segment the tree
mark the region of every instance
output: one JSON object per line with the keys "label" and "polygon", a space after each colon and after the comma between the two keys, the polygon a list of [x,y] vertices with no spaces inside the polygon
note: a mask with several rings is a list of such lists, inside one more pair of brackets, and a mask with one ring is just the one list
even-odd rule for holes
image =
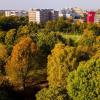
{"label": "tree", "polygon": [[32,34],[36,33],[41,29],[39,24],[31,22],[28,24],[28,27],[31,33]]}
{"label": "tree", "polygon": [[0,17],[0,30],[7,31],[10,29],[14,29],[12,28],[17,29],[18,29],[18,28],[21,24],[22,26],[27,24],[28,22],[28,17],[23,17],[13,16],[7,17],[4,16]]}
{"label": "tree", "polygon": [[6,34],[5,39],[5,43],[7,47],[8,51],[9,56],[10,55],[12,50],[13,45],[15,41],[16,35],[16,29],[10,29]]}
{"label": "tree", "polygon": [[12,45],[14,42],[16,33],[16,29],[13,29],[9,30],[6,34],[5,39],[5,43],[8,44]]}
{"label": "tree", "polygon": [[65,18],[60,17],[62,18],[58,18],[58,20],[56,22],[55,26],[55,30],[61,32],[66,32],[66,27],[67,25],[65,20],[63,19]]}
{"label": "tree", "polygon": [[24,26],[20,26],[17,33],[17,37],[20,37],[25,35],[29,35],[29,31],[30,33],[28,26],[26,25]]}
{"label": "tree", "polygon": [[7,56],[7,50],[5,45],[0,43],[0,59],[1,59],[5,60]]}
{"label": "tree", "polygon": [[50,55],[48,57],[47,72],[48,76],[47,78],[49,82],[49,85],[52,86],[64,87],[66,86],[66,82],[65,80],[69,72],[75,69],[76,69],[77,63],[75,52],[75,48],[74,47],[66,46],[63,44],[59,43],[57,44],[56,44],[54,49],[52,50]]}
{"label": "tree", "polygon": [[52,48],[54,48],[54,46],[57,41],[56,34],[53,32],[51,32],[47,34],[45,33],[37,33],[37,38],[36,36],[37,40],[37,44],[39,49],[37,55],[37,59],[40,66],[42,65],[42,67],[46,67],[47,65],[47,58],[50,53]]}
{"label": "tree", "polygon": [[5,45],[0,43],[0,73],[4,74],[5,72],[5,68],[4,68],[7,58],[7,49]]}
{"label": "tree", "polygon": [[48,21],[45,26],[45,31],[48,32],[55,31],[55,22],[57,21]]}
{"label": "tree", "polygon": [[98,59],[90,59],[89,61],[80,63],[80,64],[77,69],[77,70],[74,71],[69,74],[67,78],[67,88],[69,96],[71,96],[73,100],[79,100],[77,99],[84,100],[99,100],[100,98],[100,58],[96,58]]}
{"label": "tree", "polygon": [[80,37],[79,41],[79,45],[89,46],[93,46],[93,44],[96,40],[96,38],[95,34],[91,31],[87,29],[85,31],[84,29],[84,34]]}
{"label": "tree", "polygon": [[6,33],[5,35],[5,32],[1,31],[0,31],[0,43],[4,43]]}
{"label": "tree", "polygon": [[27,37],[25,37],[21,39],[19,43],[18,43],[13,47],[13,51],[12,52],[11,57],[8,61],[6,66],[6,70],[8,78],[10,79],[13,84],[18,83],[22,85],[24,89],[25,87],[25,82],[27,78],[27,74],[28,74],[31,68],[32,66],[33,68],[32,61],[34,56],[37,50],[36,44],[32,42],[31,38]]}
{"label": "tree", "polygon": [[51,87],[49,88],[45,88],[40,91],[36,94],[36,100],[70,100],[67,98],[69,98],[67,94],[67,93],[66,89],[61,88],[57,87],[53,88]]}
{"label": "tree", "polygon": [[15,20],[15,17],[8,17],[2,16],[4,17],[0,17],[0,29],[5,31],[6,30],[13,29],[11,28],[16,28],[17,26],[17,24]]}
{"label": "tree", "polygon": [[88,54],[89,57],[94,56],[92,55],[96,55],[95,54],[99,49],[100,51],[100,37],[95,35],[96,34],[92,33],[94,32],[86,29],[84,32],[84,33],[80,38],[78,42],[78,48],[77,46],[78,51],[80,51]]}

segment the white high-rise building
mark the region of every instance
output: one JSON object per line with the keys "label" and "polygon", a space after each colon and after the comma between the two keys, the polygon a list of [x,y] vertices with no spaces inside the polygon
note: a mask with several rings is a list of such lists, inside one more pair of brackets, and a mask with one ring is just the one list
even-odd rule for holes
{"label": "white high-rise building", "polygon": [[38,23],[44,23],[48,21],[49,20],[53,20],[57,18],[58,16],[58,12],[51,9],[30,9],[28,13],[29,21],[29,22]]}

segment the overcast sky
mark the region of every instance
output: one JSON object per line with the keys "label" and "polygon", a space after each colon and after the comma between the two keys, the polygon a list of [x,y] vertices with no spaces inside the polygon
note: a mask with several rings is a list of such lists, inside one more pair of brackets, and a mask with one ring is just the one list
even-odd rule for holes
{"label": "overcast sky", "polygon": [[53,8],[57,9],[64,8],[79,7],[87,9],[96,9],[100,8],[100,0],[0,0],[0,9],[24,9],[28,10],[30,8]]}

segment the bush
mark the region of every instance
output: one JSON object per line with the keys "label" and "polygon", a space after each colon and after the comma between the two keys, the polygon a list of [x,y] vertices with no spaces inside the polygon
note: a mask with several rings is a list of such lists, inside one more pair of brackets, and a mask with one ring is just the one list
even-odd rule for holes
{"label": "bush", "polygon": [[49,88],[45,88],[40,91],[36,94],[36,100],[68,100],[68,98],[67,91],[65,89],[57,87],[53,88],[51,87]]}
{"label": "bush", "polygon": [[98,59],[92,59],[88,61],[85,63],[80,63],[80,64],[77,70],[70,73],[67,78],[67,89],[69,94],[73,99],[74,100],[100,100],[100,58]]}

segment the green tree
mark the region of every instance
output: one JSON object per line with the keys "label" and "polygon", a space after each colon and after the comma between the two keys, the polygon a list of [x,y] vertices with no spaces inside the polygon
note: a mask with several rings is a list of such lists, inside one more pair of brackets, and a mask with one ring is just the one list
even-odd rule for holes
{"label": "green tree", "polygon": [[13,50],[10,58],[7,63],[6,68],[7,75],[10,80],[13,84],[17,83],[22,84],[20,85],[24,87],[22,88],[25,88],[25,82],[27,78],[27,76],[30,71],[31,67],[33,67],[32,62],[33,62],[33,58],[37,50],[36,44],[33,43],[31,38],[27,37],[25,39],[25,37],[21,39],[20,42],[16,44],[13,48]]}
{"label": "green tree", "polygon": [[14,29],[12,28],[18,29],[18,28],[21,24],[23,26],[27,24],[28,22],[28,17],[21,17],[13,16],[7,17],[3,16],[1,17],[0,18],[0,30],[7,31],[10,29]]}
{"label": "green tree", "polygon": [[58,18],[58,20],[56,22],[55,26],[55,30],[61,32],[66,32],[66,29],[67,25],[65,20],[63,19],[65,18],[60,17],[62,18]]}
{"label": "green tree", "polygon": [[32,34],[36,33],[41,29],[39,24],[30,22],[28,25],[28,27],[31,33]]}
{"label": "green tree", "polygon": [[67,89],[69,94],[72,98],[74,100],[99,100],[100,98],[100,58],[96,58],[98,59],[90,59],[89,61],[80,63],[80,64],[77,69],[77,70],[74,71],[69,74],[67,78]]}
{"label": "green tree", "polygon": [[36,94],[36,100],[70,100],[67,98],[69,98],[67,94],[67,93],[66,89],[61,88],[57,87],[53,88],[52,87],[50,88],[45,88],[40,91]]}
{"label": "green tree", "polygon": [[45,26],[45,31],[48,32],[55,31],[55,22],[57,21],[48,21]]}

